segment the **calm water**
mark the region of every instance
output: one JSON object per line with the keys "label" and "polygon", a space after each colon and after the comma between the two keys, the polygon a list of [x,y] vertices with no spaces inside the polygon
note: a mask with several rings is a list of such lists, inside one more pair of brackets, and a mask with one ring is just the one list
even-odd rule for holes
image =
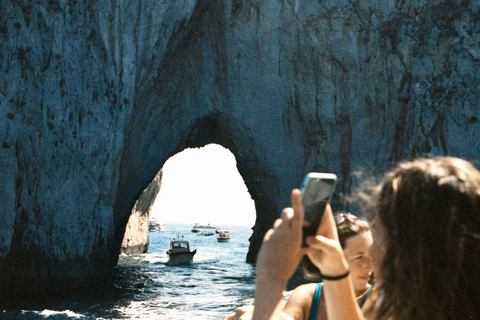
{"label": "calm water", "polygon": [[[148,254],[121,256],[118,265],[104,289],[81,294],[76,298],[54,299],[46,299],[31,306],[15,310],[0,310],[0,319],[209,319],[222,319],[239,306],[252,303],[254,292],[254,267],[245,262],[249,244],[248,239],[253,231],[247,226],[230,226],[231,241],[226,243],[217,242],[216,236],[201,236],[191,232],[192,225],[167,225],[165,232],[150,232],[150,245]],[[193,266],[166,266],[167,257],[166,253],[171,239],[177,235],[184,235],[191,247],[197,249]]]}

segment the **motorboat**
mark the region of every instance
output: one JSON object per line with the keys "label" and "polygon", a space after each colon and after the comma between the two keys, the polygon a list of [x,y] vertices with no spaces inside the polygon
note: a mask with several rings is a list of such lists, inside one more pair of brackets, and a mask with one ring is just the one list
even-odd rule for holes
{"label": "motorboat", "polygon": [[201,232],[197,235],[206,236],[210,236],[214,235],[214,232],[210,231],[203,231]]}
{"label": "motorboat", "polygon": [[153,232],[160,231],[165,231],[165,225],[159,224],[153,223],[155,224],[149,223],[149,231]]}
{"label": "motorboat", "polygon": [[177,236],[177,239],[174,238],[170,243],[170,249],[166,252],[169,258],[166,264],[170,266],[183,265],[189,265],[193,264],[193,258],[197,251],[196,249],[192,251],[190,249],[189,242],[186,240]]}
{"label": "motorboat", "polygon": [[230,240],[230,235],[222,232],[220,232],[217,237],[217,241],[222,242],[229,242]]}
{"label": "motorboat", "polygon": [[218,234],[219,233],[230,233],[230,231],[228,227],[222,229],[220,228],[216,229],[216,231],[214,231]]}
{"label": "motorboat", "polygon": [[155,219],[151,219],[149,222],[149,231],[153,232],[160,231],[165,231],[165,225],[164,225],[160,223]]}

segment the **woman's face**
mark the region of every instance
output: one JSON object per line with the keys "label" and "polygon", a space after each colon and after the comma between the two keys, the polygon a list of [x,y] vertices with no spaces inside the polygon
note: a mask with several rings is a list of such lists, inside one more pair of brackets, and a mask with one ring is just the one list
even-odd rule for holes
{"label": "woman's face", "polygon": [[371,227],[372,233],[373,243],[370,249],[370,256],[372,257],[374,268],[375,276],[376,280],[381,281],[381,272],[380,268],[383,262],[385,256],[386,248],[386,238],[385,229],[383,225],[379,219],[375,218],[371,223]]}
{"label": "woman's face", "polygon": [[354,288],[357,294],[362,292],[367,289],[369,285],[368,283],[370,279],[373,269],[372,259],[369,250],[373,242],[371,232],[368,231],[346,239],[344,253],[350,268],[350,273]]}

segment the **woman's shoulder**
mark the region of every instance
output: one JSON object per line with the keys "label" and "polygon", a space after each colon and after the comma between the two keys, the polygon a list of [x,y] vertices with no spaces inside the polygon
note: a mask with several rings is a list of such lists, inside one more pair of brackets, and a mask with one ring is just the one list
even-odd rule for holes
{"label": "woman's shoulder", "polygon": [[298,296],[308,296],[313,297],[313,295],[316,289],[317,285],[317,283],[307,283],[309,284],[304,284],[299,286],[293,291],[292,295],[295,294]]}
{"label": "woman's shoulder", "polygon": [[316,283],[311,283],[307,284],[301,285],[294,289],[287,301],[287,307],[290,303],[290,305],[294,304],[298,306],[299,305],[308,306],[308,309],[311,304],[312,299],[314,295],[316,288]]}
{"label": "woman's shoulder", "polygon": [[312,283],[308,284],[302,285],[294,289],[287,301],[284,310],[285,313],[294,319],[306,319],[310,311],[310,308],[316,287],[316,283]]}

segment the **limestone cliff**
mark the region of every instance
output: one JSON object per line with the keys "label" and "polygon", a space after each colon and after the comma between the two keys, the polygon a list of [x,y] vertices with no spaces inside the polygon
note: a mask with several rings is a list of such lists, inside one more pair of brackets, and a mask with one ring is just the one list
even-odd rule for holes
{"label": "limestone cliff", "polygon": [[398,161],[427,154],[462,156],[477,163],[480,149],[479,114],[480,5],[477,1],[451,0],[356,0],[232,0],[130,1],[0,0],[0,276],[2,288],[71,288],[102,276],[116,264],[129,217],[137,200],[169,157],[188,147],[196,147],[211,143],[221,144],[235,155],[239,170],[256,205],[257,219],[248,259],[252,262],[261,239],[288,200],[289,190],[298,186],[305,172],[313,170],[335,172],[340,177],[339,192],[347,195],[357,183],[355,172],[380,173]]}
{"label": "limestone cliff", "polygon": [[162,174],[162,170],[160,170],[158,174],[140,196],[135,204],[127,224],[121,247],[121,254],[132,254],[145,253],[148,251],[149,243],[149,224],[151,209],[155,201],[157,195],[161,188]]}

